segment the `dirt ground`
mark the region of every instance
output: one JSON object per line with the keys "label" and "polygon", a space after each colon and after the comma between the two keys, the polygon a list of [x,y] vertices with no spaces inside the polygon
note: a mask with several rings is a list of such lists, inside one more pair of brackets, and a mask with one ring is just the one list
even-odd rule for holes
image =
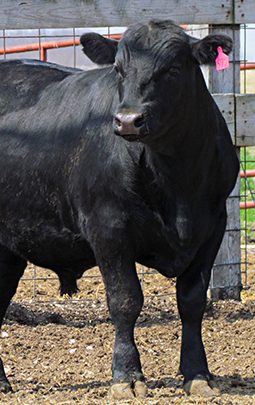
{"label": "dirt ground", "polygon": [[[234,405],[255,404],[255,254],[251,253],[249,257],[248,280],[249,288],[242,292],[242,302],[222,301],[215,303],[209,301],[203,324],[203,337],[210,369],[214,375],[222,396],[205,400],[198,396],[187,396],[182,389],[182,377],[177,374],[181,340],[181,325],[176,306],[173,280],[168,280],[157,274],[151,274],[147,269],[143,281],[144,292],[146,296],[144,307],[136,327],[136,340],[149,389],[148,396],[143,402],[137,399],[130,401],[114,401],[110,394],[111,376],[110,368],[114,341],[114,329],[105,302],[104,288],[96,269],[90,273],[95,277],[82,279],[79,284],[81,291],[74,301],[68,300],[56,301],[58,284],[57,280],[47,278],[49,270],[36,269],[37,284],[35,292],[32,279],[21,282],[16,296],[7,313],[0,340],[2,357],[7,375],[13,387],[13,393],[6,394],[0,393],[0,403],[11,405],[72,405],[76,404],[85,405],[131,404],[140,405],[197,404]],[[26,271],[25,278],[33,278],[34,270],[32,265]],[[27,302],[36,296],[36,302]],[[171,295],[164,295],[172,291]]]}

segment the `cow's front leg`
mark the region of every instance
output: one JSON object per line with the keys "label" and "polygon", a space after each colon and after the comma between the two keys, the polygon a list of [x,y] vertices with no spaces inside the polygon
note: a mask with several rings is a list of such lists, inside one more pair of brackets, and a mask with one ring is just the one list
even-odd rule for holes
{"label": "cow's front leg", "polygon": [[136,272],[135,263],[130,261],[122,255],[119,259],[115,258],[114,263],[105,263],[101,265],[102,273],[106,288],[108,306],[115,328],[115,343],[112,366],[113,379],[112,394],[117,399],[133,398],[134,396],[145,396],[147,391],[141,366],[139,353],[134,340],[134,327],[143,305],[143,297],[139,281]]}
{"label": "cow's front leg", "polygon": [[[125,243],[121,243],[121,235],[118,239],[118,231],[114,232],[116,239],[105,245],[102,240],[97,250],[97,260],[102,274],[106,289],[108,307],[115,327],[115,344],[112,365],[113,380],[112,393],[115,399],[126,399],[145,396],[147,391],[141,366],[139,353],[134,340],[134,327],[143,305],[143,296],[133,257],[132,249]],[[108,247],[103,253],[102,249],[103,245]]]}
{"label": "cow's front leg", "polygon": [[217,230],[200,250],[194,260],[184,274],[177,278],[177,295],[178,307],[182,323],[182,338],[181,355],[180,370],[184,376],[184,390],[189,394],[199,394],[206,397],[219,395],[219,391],[216,387],[212,374],[209,371],[206,356],[202,339],[202,333],[201,331],[203,315],[206,307],[207,293],[212,267],[225,230],[225,215],[222,219]]}

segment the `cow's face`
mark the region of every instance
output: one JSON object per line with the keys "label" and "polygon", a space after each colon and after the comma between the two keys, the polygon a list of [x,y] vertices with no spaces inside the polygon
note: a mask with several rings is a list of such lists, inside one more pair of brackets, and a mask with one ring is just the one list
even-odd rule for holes
{"label": "cow's face", "polygon": [[[136,24],[128,28],[120,42],[109,40],[93,34],[86,34],[81,37],[81,42],[85,53],[96,63],[113,63],[117,76],[119,96],[119,106],[113,119],[114,133],[130,141],[142,141],[146,143],[153,141],[167,133],[186,119],[187,113],[192,120],[192,109],[196,103],[198,93],[202,78],[199,65],[211,63],[216,59],[218,46],[222,47],[225,52],[230,53],[232,45],[231,38],[221,35],[210,35],[200,41],[187,35],[183,29],[169,21],[152,20],[147,24]],[[205,90],[202,83],[201,91]]]}
{"label": "cow's face", "polygon": [[187,36],[182,29],[170,23],[166,28],[166,23],[152,22],[148,25],[131,26],[125,33],[119,45],[115,60],[114,66],[118,74],[118,83],[120,104],[114,119],[114,126],[115,134],[123,136],[126,140],[143,140],[147,137],[153,138],[161,135],[162,131],[165,132],[175,114],[175,106],[179,105],[185,89],[186,66],[190,57],[190,49]]}

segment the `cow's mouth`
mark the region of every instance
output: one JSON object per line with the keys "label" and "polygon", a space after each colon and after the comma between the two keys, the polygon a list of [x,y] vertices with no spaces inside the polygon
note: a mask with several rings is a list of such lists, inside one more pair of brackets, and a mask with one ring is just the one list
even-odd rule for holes
{"label": "cow's mouth", "polygon": [[127,141],[132,142],[139,142],[143,140],[148,134],[147,133],[145,134],[121,134],[116,131],[115,130],[115,134],[118,136],[119,136]]}

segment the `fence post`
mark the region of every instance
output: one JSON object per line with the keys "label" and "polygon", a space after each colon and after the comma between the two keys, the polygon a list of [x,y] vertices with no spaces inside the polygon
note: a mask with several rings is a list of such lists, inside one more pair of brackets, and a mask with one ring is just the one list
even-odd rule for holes
{"label": "fence post", "polygon": [[[228,219],[226,231],[219,251],[216,259],[212,274],[211,283],[211,298],[214,302],[220,299],[231,299],[240,300],[240,293],[242,288],[241,283],[241,260],[240,237],[240,209],[239,205],[240,185],[240,178],[238,178],[236,185],[227,202]],[[209,27],[209,33],[226,34],[233,38],[233,48],[232,57],[230,57],[231,65],[229,69],[220,72],[216,71],[216,67],[210,67],[209,72],[209,88],[212,93],[240,93],[240,25],[225,26],[213,25]],[[240,148],[235,147],[238,155],[240,154]],[[235,105],[234,107],[234,115],[235,113]]]}

